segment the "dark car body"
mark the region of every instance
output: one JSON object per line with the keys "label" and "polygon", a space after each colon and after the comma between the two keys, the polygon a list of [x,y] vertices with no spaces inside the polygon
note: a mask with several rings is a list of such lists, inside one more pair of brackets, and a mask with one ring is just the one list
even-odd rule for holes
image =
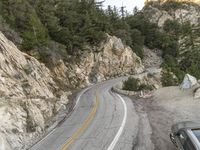
{"label": "dark car body", "polygon": [[176,124],[172,126],[171,131],[170,138],[171,140],[179,150],[200,150],[200,123],[193,122],[189,121],[185,122],[181,122]]}

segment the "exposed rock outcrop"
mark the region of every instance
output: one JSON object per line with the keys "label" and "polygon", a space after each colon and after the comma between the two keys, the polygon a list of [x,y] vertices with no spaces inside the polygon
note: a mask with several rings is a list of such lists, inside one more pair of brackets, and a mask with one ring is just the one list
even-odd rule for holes
{"label": "exposed rock outcrop", "polygon": [[[178,47],[178,54],[179,54],[177,58],[178,62],[180,62],[185,59],[188,53],[194,53],[194,50],[199,48],[200,44],[200,40],[199,36],[200,30],[199,26],[200,24],[200,5],[190,2],[185,2],[175,3],[172,1],[166,1],[168,2],[161,3],[157,2],[153,2],[148,4],[144,7],[143,12],[148,19],[152,22],[158,24],[162,31],[162,28],[167,20],[178,21],[182,27],[179,27],[183,30],[179,32],[180,34],[177,41]],[[186,25],[190,31],[190,33],[185,33],[187,29],[184,28]],[[169,25],[165,26],[169,28]]]}
{"label": "exposed rock outcrop", "polygon": [[144,47],[143,50],[144,54],[143,63],[146,68],[153,67],[157,67],[158,69],[161,65],[163,61],[162,57],[162,53],[161,50],[153,50],[149,49],[146,47]]}
{"label": "exposed rock outcrop", "polygon": [[176,20],[180,22],[180,23],[189,22],[194,25],[196,25],[200,24],[200,6],[196,4],[192,3],[180,3],[177,8],[170,8],[170,9],[163,7],[163,4],[153,4],[155,3],[148,5],[144,8],[144,13],[150,16],[147,17],[149,18],[151,22],[156,23],[157,23],[159,27],[162,27],[164,25],[165,21],[169,19],[170,20]]}
{"label": "exposed rock outcrop", "polygon": [[143,73],[132,76],[130,76],[139,80],[140,84],[148,85],[152,86],[153,89],[157,89],[161,87],[162,87],[161,78],[162,69],[160,67],[159,69],[157,68],[152,67],[152,68],[145,69],[147,70]]}
{"label": "exposed rock outcrop", "polygon": [[64,103],[62,98],[55,97],[55,93],[58,88],[53,79],[49,70],[45,66],[45,65],[38,62],[35,58],[31,57],[26,54],[19,51],[15,45],[11,41],[7,40],[5,36],[0,32],[0,96],[0,131],[4,137],[5,136],[8,141],[13,149],[21,150],[26,148],[44,132],[47,125],[49,125],[49,120],[58,112],[61,107],[67,103],[68,99],[66,98]]}
{"label": "exposed rock outcrop", "polygon": [[54,68],[53,71],[56,75],[61,81],[65,80],[68,85],[77,87],[78,86],[84,86],[93,83],[97,82],[117,76],[121,76],[129,74],[139,73],[143,71],[144,67],[142,64],[141,60],[133,51],[130,47],[125,46],[119,38],[112,36],[107,35],[108,37],[106,41],[102,43],[100,47],[94,52],[95,51],[88,52],[84,52],[80,58],[78,58],[78,61],[70,62],[72,63],[66,62],[66,63],[61,60],[57,64]]}
{"label": "exposed rock outcrop", "polygon": [[[180,2],[192,2],[198,4],[200,4],[200,0],[175,0],[173,1]],[[150,2],[157,2],[164,3],[170,0],[145,0],[145,2],[146,4]]]}

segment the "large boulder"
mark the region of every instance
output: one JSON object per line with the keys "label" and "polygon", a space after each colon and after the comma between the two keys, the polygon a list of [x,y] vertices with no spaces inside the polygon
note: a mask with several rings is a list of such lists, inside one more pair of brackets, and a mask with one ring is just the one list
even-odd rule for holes
{"label": "large boulder", "polygon": [[181,85],[180,84],[181,89],[189,89],[196,85],[197,83],[197,79],[193,76],[189,75],[191,74],[186,74],[183,81]]}

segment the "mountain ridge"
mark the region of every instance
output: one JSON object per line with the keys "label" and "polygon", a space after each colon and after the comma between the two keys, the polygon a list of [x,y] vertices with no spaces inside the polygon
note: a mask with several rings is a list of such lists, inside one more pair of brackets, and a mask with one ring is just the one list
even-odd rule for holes
{"label": "mountain ridge", "polygon": [[160,4],[172,1],[177,2],[184,2],[193,3],[200,4],[200,0],[145,0],[145,4],[147,4],[151,2],[159,2]]}

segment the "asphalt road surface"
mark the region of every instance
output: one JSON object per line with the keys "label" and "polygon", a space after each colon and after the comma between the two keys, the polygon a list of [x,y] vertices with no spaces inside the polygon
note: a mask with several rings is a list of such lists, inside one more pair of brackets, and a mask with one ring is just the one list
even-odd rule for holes
{"label": "asphalt road surface", "polygon": [[133,142],[137,137],[139,121],[137,113],[135,111],[134,106],[132,102],[129,98],[121,96],[111,91],[111,87],[123,78],[107,81],[93,86],[87,89],[82,91],[78,97],[74,110],[67,120],[42,140],[32,147],[31,150],[64,150],[68,149],[73,150],[132,150]]}

